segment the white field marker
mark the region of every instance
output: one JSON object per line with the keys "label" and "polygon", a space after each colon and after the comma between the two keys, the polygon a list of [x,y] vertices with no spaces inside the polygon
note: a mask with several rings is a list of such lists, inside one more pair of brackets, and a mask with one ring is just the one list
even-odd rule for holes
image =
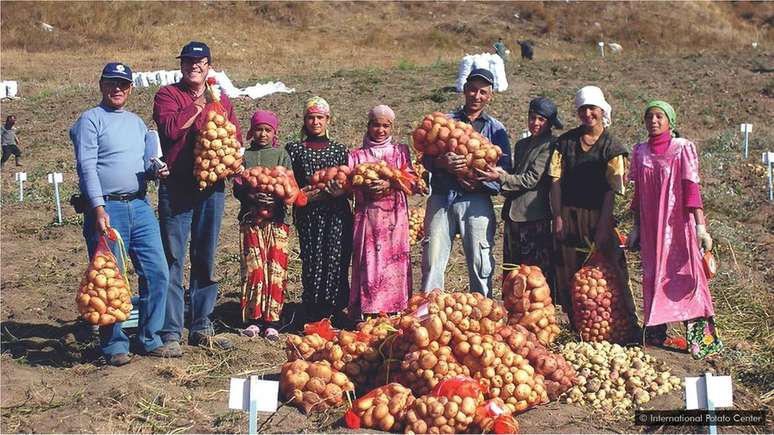
{"label": "white field marker", "polygon": [[63,223],[62,218],[61,203],[60,198],[59,187],[59,183],[63,183],[63,178],[62,173],[55,172],[48,174],[48,182],[54,185],[54,190],[56,203],[57,217],[58,224],[60,225]]}
{"label": "white field marker", "polygon": [[24,194],[23,189],[23,183],[27,180],[27,176],[26,172],[18,172],[15,174],[15,178],[19,183],[19,202],[23,202]]}
{"label": "white field marker", "polygon": [[749,136],[752,131],[753,124],[748,123],[740,123],[740,129],[744,136],[744,157],[746,160],[749,156]]}

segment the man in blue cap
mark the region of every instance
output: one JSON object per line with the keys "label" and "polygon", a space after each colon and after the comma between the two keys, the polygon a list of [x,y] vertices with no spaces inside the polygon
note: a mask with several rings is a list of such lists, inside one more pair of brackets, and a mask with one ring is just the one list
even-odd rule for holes
{"label": "man in blue cap", "polygon": [[[188,340],[189,345],[228,349],[234,346],[226,337],[216,335],[209,317],[213,312],[218,295],[218,284],[215,279],[214,262],[225,203],[224,180],[220,181],[201,191],[194,177],[194,147],[198,133],[205,125],[207,120],[203,113],[207,103],[206,82],[212,59],[210,48],[202,42],[192,41],[183,47],[179,56],[182,80],[178,83],[160,87],[154,99],[153,119],[158,126],[165,162],[170,166],[170,175],[159,187],[159,216],[163,244],[169,268],[169,286],[165,324],[162,330],[163,342],[179,350],[183,332],[185,305],[185,290],[182,284],[186,255],[189,251],[191,267],[189,284],[190,304],[190,322]],[[237,140],[242,143],[241,131],[233,106],[226,95],[222,93],[220,101],[227,113],[229,121],[236,126]],[[190,238],[190,249],[186,249]]]}
{"label": "man in blue cap", "polygon": [[[74,146],[81,194],[86,203],[83,233],[88,248],[89,258],[93,256],[99,237],[112,228],[122,236],[139,279],[139,314],[137,340],[140,352],[153,356],[174,357],[180,355],[164,346],[159,333],[164,321],[168,280],[168,271],[163,253],[158,222],[146,196],[146,183],[148,179],[166,177],[169,173],[165,166],[153,164],[152,158],[157,154],[157,142],[148,139],[148,130],[142,119],[124,108],[132,91],[132,71],[126,64],[109,62],[103,69],[99,83],[102,99],[99,105],[83,113],[69,131]],[[101,349],[108,363],[119,367],[130,362],[129,341],[121,327],[121,322],[100,328]],[[121,255],[115,255],[120,262]]]}
{"label": "man in blue cap", "polygon": [[[431,182],[432,192],[427,202],[425,224],[427,235],[422,257],[422,290],[427,292],[437,288],[444,288],[444,278],[454,236],[460,233],[467,264],[470,290],[489,296],[492,283],[492,276],[495,265],[493,252],[496,221],[491,196],[499,193],[501,187],[497,181],[480,182],[463,179],[457,176],[467,169],[465,157],[450,152],[434,158],[427,156],[423,159],[423,164],[432,174]],[[456,121],[461,121],[471,124],[474,129],[503,151],[498,165],[509,172],[511,167],[510,146],[507,131],[501,122],[485,112],[486,107],[493,97],[494,75],[487,69],[474,69],[468,76],[463,90],[465,98],[464,106],[449,115]]]}

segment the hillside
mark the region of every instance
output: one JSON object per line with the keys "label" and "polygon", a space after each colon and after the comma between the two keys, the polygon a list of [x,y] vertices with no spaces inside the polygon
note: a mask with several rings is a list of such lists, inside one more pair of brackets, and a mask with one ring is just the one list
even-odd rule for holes
{"label": "hillside", "polygon": [[[319,94],[332,103],[334,137],[353,146],[361,142],[367,109],[377,103],[390,104],[397,112],[397,136],[406,141],[413,124],[429,111],[453,109],[462,98],[451,90],[461,54],[486,51],[500,34],[515,53],[518,39],[534,39],[538,54],[532,63],[514,57],[508,67],[509,91],[496,95],[490,111],[505,124],[514,139],[526,126],[526,104],[536,94],[554,98],[567,127],[576,125],[572,97],[578,88],[589,83],[603,87],[613,108],[613,131],[628,147],[644,138],[641,109],[647,99],[658,97],[674,103],[681,134],[697,142],[701,156],[703,193],[710,231],[716,242],[720,273],[711,285],[720,333],[728,347],[719,358],[698,362],[683,354],[654,350],[680,377],[710,371],[735,377],[735,402],[740,409],[769,409],[769,426],[724,428],[730,432],[774,432],[774,312],[774,205],[768,202],[761,152],[774,150],[774,38],[771,31],[774,2],[694,3],[509,2],[271,3],[30,3],[0,2],[0,76],[21,81],[21,99],[1,102],[0,118],[12,113],[18,117],[28,178],[24,203],[18,203],[13,163],[3,169],[0,185],[0,370],[0,432],[245,432],[246,415],[227,410],[225,389],[230,375],[260,374],[272,378],[285,358],[282,345],[239,336],[237,323],[239,273],[235,199],[228,198],[216,265],[223,290],[215,314],[218,324],[236,341],[238,352],[224,353],[187,347],[184,360],[140,359],[120,369],[101,366],[93,338],[77,320],[72,298],[85,266],[86,254],[81,231],[82,218],[64,203],[65,225],[55,225],[54,193],[44,177],[53,170],[64,173],[63,199],[77,189],[74,157],[67,131],[79,114],[99,101],[95,80],[104,62],[122,58],[138,71],[175,68],[180,45],[192,39],[206,40],[213,48],[217,69],[225,69],[238,85],[278,78],[298,91],[257,100],[239,99],[234,103],[244,130],[255,107],[276,111],[281,120],[280,136],[285,140],[297,135],[304,100]],[[553,403],[518,416],[523,432],[638,432],[647,429],[578,406]],[[307,418],[287,405],[274,415],[261,418],[263,432],[343,432],[336,411]],[[152,100],[157,88],[135,89],[128,106],[151,126]],[[450,290],[464,289],[464,264],[456,245],[447,278]],[[624,53],[600,59],[594,49],[600,29],[607,29],[603,39],[623,44]],[[294,240],[289,287],[291,305],[299,300],[299,262]],[[742,159],[739,123],[754,123],[749,160]],[[674,394],[652,402],[651,409],[673,409],[682,405],[682,395]],[[629,255],[635,295],[640,291],[639,257]],[[616,215],[628,230],[630,219],[624,200],[618,202]],[[702,432],[703,428],[661,428],[652,431]],[[419,250],[411,252],[417,282]],[[502,239],[500,225],[496,240],[499,265]],[[39,31],[40,21],[54,26],[54,32]],[[189,22],[208,23],[200,30],[191,30]],[[412,206],[422,206],[423,198],[413,197]]]}

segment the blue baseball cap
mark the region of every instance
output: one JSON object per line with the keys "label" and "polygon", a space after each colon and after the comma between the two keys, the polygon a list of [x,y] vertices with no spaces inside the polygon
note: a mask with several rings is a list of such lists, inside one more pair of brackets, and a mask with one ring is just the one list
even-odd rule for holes
{"label": "blue baseball cap", "polygon": [[210,49],[205,43],[196,41],[191,41],[183,47],[180,54],[177,58],[202,58],[206,57],[210,63],[211,61],[211,54]]}
{"label": "blue baseball cap", "polygon": [[112,62],[105,65],[102,72],[100,79],[118,79],[125,80],[131,82],[133,81],[132,72],[129,66],[119,62]]}
{"label": "blue baseball cap", "polygon": [[466,82],[470,81],[477,78],[482,80],[488,83],[493,86],[494,84],[494,77],[491,71],[483,68],[478,68],[471,71],[467,77]]}

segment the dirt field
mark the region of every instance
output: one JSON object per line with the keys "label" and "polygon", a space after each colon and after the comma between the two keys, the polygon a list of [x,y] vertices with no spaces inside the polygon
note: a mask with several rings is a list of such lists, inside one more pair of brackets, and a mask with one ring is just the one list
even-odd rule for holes
{"label": "dirt field", "polygon": [[[274,380],[285,357],[282,344],[239,336],[236,200],[228,198],[217,261],[222,293],[214,317],[218,326],[238,344],[233,352],[220,352],[184,346],[185,358],[171,361],[137,356],[129,366],[114,368],[103,365],[90,330],[78,321],[73,299],[87,260],[81,229],[82,219],[64,202],[64,225],[56,225],[52,190],[44,176],[53,171],[64,173],[63,199],[78,189],[74,158],[67,131],[79,114],[99,101],[96,83],[85,79],[66,84],[38,81],[28,94],[22,81],[23,98],[2,102],[2,117],[14,112],[18,119],[28,177],[23,204],[18,202],[12,162],[2,171],[0,326],[0,432],[12,432],[247,432],[246,414],[227,410],[228,378],[258,374]],[[774,376],[774,206],[766,200],[766,179],[760,156],[774,145],[774,52],[769,49],[741,48],[731,54],[707,50],[664,54],[644,50],[601,59],[582,47],[570,57],[523,62],[516,59],[507,66],[510,89],[494,98],[490,112],[506,124],[513,140],[526,128],[526,104],[534,95],[550,95],[558,104],[566,126],[576,125],[571,99],[578,88],[591,83],[603,87],[613,108],[613,132],[629,146],[645,138],[640,115],[645,101],[659,96],[676,106],[680,133],[698,143],[702,160],[703,191],[710,231],[716,242],[721,271],[711,285],[719,329],[728,347],[717,359],[695,362],[688,355],[648,348],[656,357],[667,362],[676,376],[695,375],[710,371],[735,377],[735,403],[738,409],[769,409],[769,426],[720,428],[720,432],[773,432]],[[280,78],[297,93],[276,95],[255,101],[240,98],[235,105],[244,131],[255,107],[276,111],[281,120],[281,138],[292,139],[300,127],[302,104],[311,95],[327,98],[334,112],[332,136],[355,147],[361,141],[368,108],[380,102],[397,110],[397,135],[405,141],[414,123],[426,112],[454,109],[462,100],[452,89],[458,65],[428,55],[425,61],[406,61],[397,66],[290,68]],[[643,428],[582,407],[553,402],[518,416],[523,432],[702,432],[705,428],[679,427]],[[341,409],[307,417],[291,406],[282,406],[275,415],[260,415],[260,431],[277,433],[342,432]],[[455,246],[447,277],[447,290],[463,290],[466,284],[465,267],[459,246]],[[152,101],[156,88],[135,90],[128,106],[151,126]],[[300,264],[294,240],[290,272],[288,317],[300,295]],[[679,409],[684,401],[680,392],[656,398],[647,409]],[[741,158],[740,122],[754,123],[749,161]],[[631,224],[624,199],[619,201],[617,213],[625,230]],[[630,256],[635,294],[639,293],[639,259]],[[3,65],[4,80],[29,68]],[[414,247],[414,283],[419,283],[419,249]],[[548,39],[545,46],[572,47],[572,41]],[[253,75],[241,74],[231,78],[244,85]],[[95,78],[101,61],[88,61]],[[502,244],[502,225],[498,227],[497,245]],[[424,200],[415,196],[411,203],[420,207]]]}

